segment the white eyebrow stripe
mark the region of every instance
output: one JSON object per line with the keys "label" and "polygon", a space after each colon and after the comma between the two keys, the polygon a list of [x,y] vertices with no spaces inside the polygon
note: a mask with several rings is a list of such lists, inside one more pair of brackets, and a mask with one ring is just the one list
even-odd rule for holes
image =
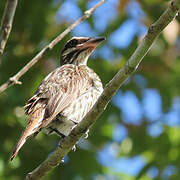
{"label": "white eyebrow stripe", "polygon": [[91,37],[73,37],[67,42],[69,42],[74,39],[78,40],[85,39],[89,39]]}

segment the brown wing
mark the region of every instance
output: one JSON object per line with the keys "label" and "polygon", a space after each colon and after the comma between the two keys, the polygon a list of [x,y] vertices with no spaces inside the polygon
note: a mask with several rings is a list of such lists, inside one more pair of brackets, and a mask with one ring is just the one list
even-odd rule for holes
{"label": "brown wing", "polygon": [[20,139],[15,147],[12,155],[11,160],[15,157],[22,146],[31,135],[37,133],[42,128],[46,127],[56,116],[58,114],[72,102],[82,94],[86,92],[92,85],[92,79],[88,76],[87,69],[82,67],[78,67],[74,65],[64,65],[51,73],[44,79],[35,93],[35,94],[27,103],[25,107],[27,113],[30,117],[27,126]]}
{"label": "brown wing", "polygon": [[46,109],[46,117],[43,122],[42,127],[46,127],[55,117],[55,116],[61,112],[68,106],[77,98],[83,94],[93,85],[92,80],[89,76],[86,68],[82,66],[79,67],[74,65],[65,65],[60,68],[53,74],[54,80],[50,77],[47,80],[48,84],[51,84],[51,87],[49,91],[50,95],[48,101]]}
{"label": "brown wing", "polygon": [[41,101],[42,104],[45,104],[46,114],[45,113],[46,118],[47,118],[54,115],[52,114],[56,114],[60,112],[70,104],[71,102],[82,94],[86,92],[88,88],[92,86],[92,81],[90,77],[88,76],[87,69],[84,67],[80,67],[70,64],[72,65],[65,65],[57,69],[48,75],[42,82],[36,91],[34,95],[27,103],[25,107],[26,111],[28,115],[32,113],[36,104]]}

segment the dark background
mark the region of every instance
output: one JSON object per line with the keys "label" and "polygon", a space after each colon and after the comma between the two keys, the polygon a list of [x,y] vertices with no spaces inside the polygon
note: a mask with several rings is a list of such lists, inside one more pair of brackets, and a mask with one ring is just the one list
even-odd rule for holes
{"label": "dark background", "polygon": [[[89,138],[80,140],[76,152],[70,152],[65,159],[65,163],[60,165],[53,170],[43,179],[48,180],[70,179],[75,180],[89,179],[100,180],[153,180],[180,180],[180,174],[180,58],[179,15],[176,20],[163,32],[153,45],[150,51],[141,64],[138,70],[123,86],[113,98],[107,108],[90,131]],[[48,136],[42,132],[34,139],[29,139],[13,162],[8,161],[12,150],[26,124],[27,120],[22,107],[31,96],[44,77],[59,65],[60,52],[65,42],[73,36],[104,36],[108,39],[101,45],[91,57],[89,64],[99,75],[105,85],[124,64],[132,54],[150,26],[166,9],[169,1],[155,0],[109,0],[100,7],[89,19],[79,25],[21,78],[22,85],[13,86],[0,95],[0,180],[15,180],[24,179],[25,175],[36,167],[56,148],[59,138],[55,135]],[[99,1],[68,0],[64,1],[56,0],[32,0],[30,1],[19,1],[11,33],[0,66],[0,84],[4,83],[10,77],[16,73],[36,55],[43,47],[64,30],[86,10]],[[1,19],[6,1],[1,0],[0,7],[0,17]]]}

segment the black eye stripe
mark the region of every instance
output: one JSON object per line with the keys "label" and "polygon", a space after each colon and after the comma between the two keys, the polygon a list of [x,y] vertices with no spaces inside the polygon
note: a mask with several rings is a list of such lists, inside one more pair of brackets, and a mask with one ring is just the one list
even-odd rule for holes
{"label": "black eye stripe", "polygon": [[65,46],[62,51],[62,55],[64,51],[65,52],[67,49],[71,48],[76,47],[77,43],[78,45],[78,40],[74,39],[73,39],[69,41]]}
{"label": "black eye stripe", "polygon": [[78,44],[78,40],[74,39],[72,39],[72,40],[68,42],[65,46],[65,48],[70,48],[74,47]]}
{"label": "black eye stripe", "polygon": [[78,40],[74,39],[69,42],[69,46],[72,46],[73,47],[77,45],[78,44]]}
{"label": "black eye stripe", "polygon": [[62,55],[67,49],[75,47],[79,44],[81,44],[88,41],[90,38],[85,39],[87,38],[83,39],[73,39],[68,42],[67,43],[64,47],[62,51]]}
{"label": "black eye stripe", "polygon": [[80,39],[78,40],[78,44],[80,44],[88,41],[90,38],[86,39]]}
{"label": "black eye stripe", "polygon": [[77,47],[78,44],[82,44],[86,42],[90,39],[92,38],[75,38],[73,39],[72,39],[66,43],[66,44],[61,52],[61,56],[60,60],[61,58],[60,62],[61,60],[61,65],[71,63],[77,59],[78,59],[78,57],[81,53],[82,52],[88,49],[89,48],[84,48],[80,47],[82,48]]}

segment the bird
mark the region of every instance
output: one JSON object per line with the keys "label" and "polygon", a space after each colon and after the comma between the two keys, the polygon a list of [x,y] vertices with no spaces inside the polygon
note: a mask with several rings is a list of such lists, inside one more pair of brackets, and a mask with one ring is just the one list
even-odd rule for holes
{"label": "bird", "polygon": [[19,140],[15,146],[10,158],[11,162],[17,155],[19,151],[26,141],[30,136],[36,136],[41,130],[45,130],[49,134],[54,133],[58,134],[62,138],[69,135],[73,128],[78,124],[94,105],[99,97],[103,91],[103,86],[101,80],[97,74],[92,69],[87,66],[88,59],[95,49],[101,42],[106,39],[103,37],[72,37],[65,45],[61,52],[60,57],[60,62],[61,66],[57,68],[45,77],[42,81],[32,97],[29,99],[24,107],[25,108],[25,112],[29,117],[26,127]]}

